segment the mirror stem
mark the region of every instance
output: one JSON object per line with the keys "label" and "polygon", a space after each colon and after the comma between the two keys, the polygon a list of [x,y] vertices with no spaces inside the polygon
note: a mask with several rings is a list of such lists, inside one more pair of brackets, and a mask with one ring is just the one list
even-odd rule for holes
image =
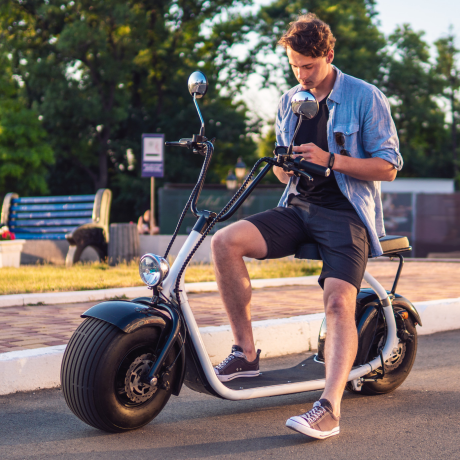
{"label": "mirror stem", "polygon": [[193,100],[197,111],[201,122],[200,135],[200,136],[204,136],[205,134],[205,123],[196,100],[196,93],[194,93],[193,96]]}
{"label": "mirror stem", "polygon": [[299,119],[295,131],[290,144],[288,148],[288,155],[292,155],[292,150],[293,144],[299,130],[303,120],[304,120],[304,116],[300,114]]}

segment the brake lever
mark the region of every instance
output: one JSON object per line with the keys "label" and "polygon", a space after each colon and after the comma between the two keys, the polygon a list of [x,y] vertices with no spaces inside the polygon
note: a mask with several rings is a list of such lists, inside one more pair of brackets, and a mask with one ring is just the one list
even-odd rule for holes
{"label": "brake lever", "polygon": [[284,163],[282,166],[283,170],[287,172],[292,171],[297,177],[301,177],[302,176],[306,179],[310,181],[312,181],[314,180],[312,176],[305,172],[298,169],[294,167],[289,164]]}

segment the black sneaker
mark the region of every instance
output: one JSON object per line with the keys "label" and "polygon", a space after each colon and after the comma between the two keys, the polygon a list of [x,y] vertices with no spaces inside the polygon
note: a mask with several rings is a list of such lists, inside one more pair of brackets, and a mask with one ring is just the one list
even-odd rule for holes
{"label": "black sneaker", "polygon": [[247,362],[246,356],[243,352],[242,348],[237,345],[233,345],[231,354],[227,358],[214,368],[216,374],[221,382],[226,382],[239,377],[255,377],[259,375],[259,357],[262,350],[257,350],[257,356],[255,360],[251,362]]}

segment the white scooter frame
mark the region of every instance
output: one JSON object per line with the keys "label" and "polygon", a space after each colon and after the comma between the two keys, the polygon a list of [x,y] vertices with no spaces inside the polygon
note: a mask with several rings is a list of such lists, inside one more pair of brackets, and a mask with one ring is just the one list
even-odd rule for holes
{"label": "white scooter frame", "polygon": [[[241,400],[319,390],[325,388],[325,379],[283,384],[250,389],[234,390],[227,387],[217,378],[207,352],[185,291],[185,284],[182,277],[180,287],[181,308],[188,327],[188,330],[201,364],[203,370],[209,383],[217,394],[223,398],[231,400]],[[366,271],[364,278],[376,293],[382,305],[387,327],[387,338],[382,354],[384,362],[390,359],[395,352],[398,342],[396,323],[390,297],[387,292],[375,278]],[[163,296],[174,298],[174,291],[175,281],[184,262],[202,236],[198,231],[192,231],[180,251],[172,266],[169,274],[163,284]],[[382,366],[381,356],[368,363],[351,370],[347,381],[353,382],[353,388],[358,391],[362,383],[359,379]]]}

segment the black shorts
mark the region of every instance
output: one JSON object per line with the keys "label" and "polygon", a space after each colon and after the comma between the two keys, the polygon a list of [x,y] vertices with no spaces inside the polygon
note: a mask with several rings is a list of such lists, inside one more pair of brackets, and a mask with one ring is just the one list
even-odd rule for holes
{"label": "black shorts", "polygon": [[301,244],[316,242],[318,245],[323,262],[323,267],[318,282],[324,289],[324,280],[329,277],[343,280],[354,285],[359,292],[366,267],[369,253],[369,240],[367,230],[355,210],[332,210],[295,199],[295,205],[291,204],[287,207],[278,207],[249,217],[245,219],[256,226],[266,241],[268,252],[264,259],[274,259],[293,255]]}

